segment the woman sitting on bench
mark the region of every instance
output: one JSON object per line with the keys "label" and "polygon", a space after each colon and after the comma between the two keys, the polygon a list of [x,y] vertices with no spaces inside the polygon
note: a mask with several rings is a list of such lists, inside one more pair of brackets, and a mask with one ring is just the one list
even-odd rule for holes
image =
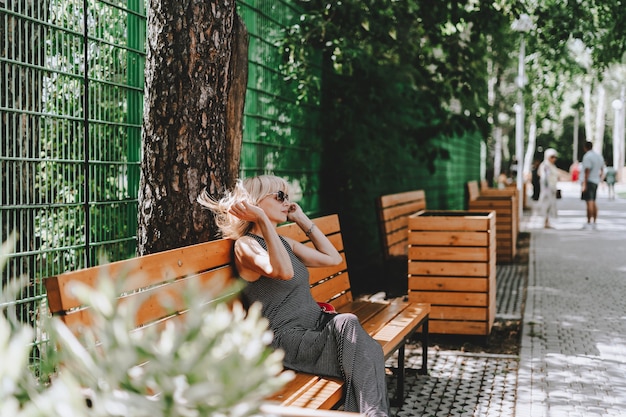
{"label": "woman sitting on bench", "polygon": [[[269,325],[274,334],[272,346],[285,351],[284,366],[293,370],[318,375],[345,379],[345,411],[359,412],[371,416],[388,416],[389,412],[383,349],[363,328],[354,314],[336,314],[324,312],[313,298],[310,291],[308,267],[320,267],[340,264],[342,258],[333,245],[306,215],[298,204],[289,200],[287,182],[278,177],[265,175],[239,181],[234,190],[218,201],[214,200],[205,192],[198,199],[199,203],[211,209],[216,215],[216,222],[223,236],[236,240],[234,247],[236,267],[239,274],[247,283],[242,292],[247,303],[261,302],[264,316],[269,320]],[[276,226],[287,221],[295,222],[311,240],[315,249],[277,234]]]}

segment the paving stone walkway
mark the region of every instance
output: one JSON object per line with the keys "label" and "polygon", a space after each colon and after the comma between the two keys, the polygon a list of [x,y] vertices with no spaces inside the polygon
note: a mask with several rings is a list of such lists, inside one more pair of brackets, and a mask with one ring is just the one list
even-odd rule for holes
{"label": "paving stone walkway", "polygon": [[[559,217],[553,221],[554,229],[546,230],[537,225],[540,220],[533,216],[528,226],[532,229],[529,280],[523,323],[524,332],[518,374],[516,417],[598,417],[626,415],[626,268],[626,199],[607,200],[606,187],[600,187],[597,203],[599,208],[597,230],[582,230],[586,218],[584,202],[580,201],[580,188],[578,184],[562,183],[563,199],[558,202]],[[616,191],[626,193],[626,184],[618,184]]]}
{"label": "paving stone walkway", "polygon": [[[430,350],[429,355],[429,375],[418,375],[414,369],[419,369],[419,355],[409,356],[409,370],[407,371],[406,390],[407,395],[402,407],[392,409],[392,415],[405,417],[414,416],[482,416],[486,417],[513,416],[515,412],[515,403],[518,357],[509,355],[475,354],[452,351],[440,351]],[[390,390],[394,391],[394,382],[390,380]]]}

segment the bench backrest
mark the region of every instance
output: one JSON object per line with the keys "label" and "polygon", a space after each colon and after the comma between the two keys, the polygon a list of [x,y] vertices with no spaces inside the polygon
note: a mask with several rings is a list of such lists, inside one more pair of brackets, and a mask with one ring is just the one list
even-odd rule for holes
{"label": "bench backrest", "polygon": [[[353,301],[347,264],[344,248],[339,219],[338,215],[334,214],[314,219],[313,220],[318,228],[325,234],[342,256],[343,260],[339,265],[329,267],[317,268],[310,268],[310,283],[313,296],[316,301],[329,303],[338,308]],[[310,246],[313,246],[310,240],[300,228],[295,224],[290,224],[279,227],[279,234],[301,242]]]}
{"label": "bench backrest", "polygon": [[[161,325],[167,320],[177,318],[187,310],[183,296],[190,285],[215,297],[215,301],[234,295],[224,293],[238,276],[233,263],[232,251],[233,241],[227,238],[138,257],[62,274],[45,279],[49,310],[54,315],[60,316],[67,325],[76,332],[80,332],[80,326],[88,326],[91,322],[89,309],[83,307],[70,289],[73,282],[81,282],[91,287],[96,287],[100,276],[107,275],[119,283],[120,297],[123,301],[135,298],[141,302],[136,317],[136,326]],[[340,265],[326,268],[311,268],[310,281],[314,298],[321,302],[328,302],[338,308],[352,300],[338,215],[330,215],[314,219],[318,228],[326,234],[343,256],[344,260]],[[313,244],[295,223],[279,227],[279,233],[309,245]],[[162,305],[163,296],[168,298],[167,308]]]}
{"label": "bench backrest", "polygon": [[[75,282],[80,282],[90,287],[97,287],[99,278],[108,275],[118,286],[122,303],[135,299],[139,304],[135,320],[136,327],[157,323],[161,324],[187,310],[183,296],[190,285],[197,286],[199,290],[205,291],[217,300],[230,285],[236,276],[236,272],[232,262],[232,253],[233,241],[225,239],[213,241],[143,256],[70,272],[47,278],[44,282],[47,291],[48,307],[51,313],[60,317],[74,332],[79,332],[81,326],[89,326],[91,322],[90,309],[82,307],[81,303],[72,292],[71,287]],[[168,297],[168,308],[164,307],[162,301],[164,297]]]}
{"label": "bench backrest", "polygon": [[384,195],[380,196],[377,200],[378,215],[384,256],[388,259],[407,256],[408,224],[408,220],[409,216],[415,213],[426,209],[426,199],[424,190],[415,190],[406,192]]}
{"label": "bench backrest", "polygon": [[467,190],[467,200],[468,202],[476,200],[480,195],[480,189],[479,185],[477,181],[474,180],[472,181],[467,182],[466,186]]}

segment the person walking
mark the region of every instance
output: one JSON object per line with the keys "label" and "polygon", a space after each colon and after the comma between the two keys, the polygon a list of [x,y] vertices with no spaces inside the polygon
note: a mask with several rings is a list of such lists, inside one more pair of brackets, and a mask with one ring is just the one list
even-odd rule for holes
{"label": "person walking", "polygon": [[541,214],[544,218],[544,228],[551,228],[550,219],[556,217],[557,213],[557,186],[559,177],[559,173],[555,163],[558,156],[557,150],[550,148],[544,152],[544,159],[537,169],[537,173],[539,176],[540,187],[538,205]]}
{"label": "person walking", "polygon": [[597,225],[598,208],[596,202],[597,190],[603,176],[603,168],[605,165],[602,156],[594,151],[592,142],[588,141],[583,145],[584,155],[582,159],[581,191],[581,199],[586,202],[587,222],[582,229],[596,229]]}
{"label": "person walking", "polygon": [[538,159],[534,159],[531,171],[531,181],[533,189],[533,192],[531,197],[533,201],[538,201],[540,196],[540,191],[541,187],[540,180],[540,176],[538,170],[541,163]]}
{"label": "person walking", "polygon": [[613,166],[609,166],[608,168],[607,166],[606,172],[604,177],[604,181],[606,182],[608,189],[608,194],[609,200],[614,200],[615,198],[615,189],[616,175],[616,171]]}
{"label": "person walking", "polygon": [[[218,200],[214,200],[205,192],[199,196],[198,202],[216,213],[216,223],[224,237],[234,239],[235,266],[241,278],[246,281],[242,294],[246,304],[259,303],[273,333],[272,347],[284,350],[284,366],[292,370],[345,379],[344,410],[362,413],[369,417],[388,417],[389,411],[384,354],[381,345],[364,330],[356,315],[349,313],[335,314],[322,311],[310,292],[308,267],[321,267],[340,264],[342,257],[325,235],[307,216],[298,204],[289,200],[287,182],[278,176],[262,175],[238,181],[234,190]],[[277,225],[288,221],[295,222],[315,246],[311,247],[277,233]]]}

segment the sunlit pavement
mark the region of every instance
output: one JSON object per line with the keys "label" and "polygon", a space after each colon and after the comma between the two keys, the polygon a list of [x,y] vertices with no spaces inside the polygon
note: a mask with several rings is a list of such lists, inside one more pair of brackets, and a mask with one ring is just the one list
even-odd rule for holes
{"label": "sunlit pavement", "polygon": [[[400,416],[482,416],[521,417],[626,416],[626,199],[620,198],[609,202],[606,188],[601,188],[598,197],[599,214],[597,230],[582,230],[586,220],[585,203],[580,200],[580,185],[576,183],[561,183],[563,198],[558,201],[558,218],[552,221],[553,229],[543,229],[543,221],[530,206],[525,210],[520,230],[531,232],[529,268],[522,268],[518,265],[498,265],[497,318],[523,318],[521,355],[477,354],[431,349],[429,353],[429,375],[417,375],[421,360],[419,347],[409,346],[407,352],[406,400],[399,408],[392,408],[392,414]],[[615,191],[626,193],[626,184],[618,184]],[[394,378],[388,380],[391,393],[395,391]],[[523,293],[528,280],[525,303]],[[393,358],[388,365],[396,364]]]}
{"label": "sunlit pavement", "polygon": [[[580,200],[580,185],[575,183],[560,183],[564,198],[558,201],[558,218],[552,221],[553,229],[543,229],[543,220],[530,210],[521,227],[531,232],[529,278],[523,324],[522,348],[518,373],[516,408],[516,417],[599,416],[626,416],[626,200],[621,198],[609,202],[606,187],[601,187],[597,201],[599,212],[597,230],[583,230],[586,219],[585,202]],[[617,184],[617,193],[623,192],[626,188],[623,184]]]}

